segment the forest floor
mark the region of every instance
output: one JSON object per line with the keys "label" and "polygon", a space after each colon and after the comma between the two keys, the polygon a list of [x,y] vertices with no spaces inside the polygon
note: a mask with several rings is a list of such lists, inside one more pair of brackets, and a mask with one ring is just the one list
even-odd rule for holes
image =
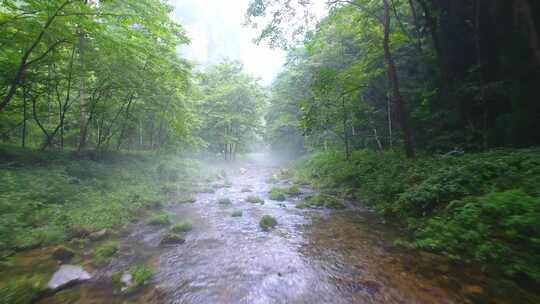
{"label": "forest floor", "polygon": [[[79,235],[65,230],[63,238],[69,242],[46,239],[2,260],[0,296],[5,303],[25,303],[23,295],[39,295],[39,303],[210,303],[511,303],[534,303],[536,299],[514,287],[502,288],[499,280],[485,276],[478,268],[461,266],[445,257],[397,245],[394,240],[402,236],[396,227],[387,223],[373,211],[340,197],[322,196],[318,191],[295,178],[280,164],[270,163],[260,156],[234,164],[198,164],[211,170],[192,170],[194,163],[175,159],[175,165],[163,165],[168,159],[148,162],[139,156],[137,163],[147,179],[127,191],[131,192],[144,184],[146,191],[153,189],[156,197],[128,201],[143,201],[147,203],[123,206],[132,211],[122,220],[106,222],[92,219],[87,226],[71,213],[83,212],[75,206],[63,214],[64,222],[78,223]],[[75,253],[69,263],[83,266],[93,277],[88,281],[53,294],[42,294],[39,289],[60,265],[52,256],[60,246]],[[127,289],[119,278],[130,272],[137,287]],[[18,231],[32,235],[22,223]],[[120,191],[120,187],[112,186],[107,191]],[[80,181],[86,191],[93,188]],[[108,207],[100,216],[116,209]],[[84,191],[79,191],[77,197],[85,198]],[[91,237],[104,229],[106,234]],[[108,166],[118,163],[109,160]]]}

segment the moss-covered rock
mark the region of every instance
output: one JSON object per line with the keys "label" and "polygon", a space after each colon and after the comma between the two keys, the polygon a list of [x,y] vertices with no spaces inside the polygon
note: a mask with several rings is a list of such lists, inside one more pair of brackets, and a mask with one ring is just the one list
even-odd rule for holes
{"label": "moss-covered rock", "polygon": [[273,187],[269,193],[269,197],[271,200],[278,201],[285,201],[286,199],[285,193],[284,189]]}
{"label": "moss-covered rock", "polygon": [[243,215],[243,211],[239,210],[235,211],[230,215],[233,217],[242,217]]}
{"label": "moss-covered rock", "polygon": [[218,204],[225,205],[231,205],[232,203],[232,201],[228,198],[221,198],[217,200]]}
{"label": "moss-covered rock", "polygon": [[251,195],[246,198],[246,200],[247,202],[255,204],[264,204],[264,200],[263,199],[259,197],[254,195]]}
{"label": "moss-covered rock", "polygon": [[183,237],[176,233],[166,233],[163,237],[160,243],[160,245],[165,246],[173,245],[177,245],[185,243],[185,239]]}
{"label": "moss-covered rock", "polygon": [[277,220],[273,217],[269,215],[263,215],[259,223],[259,226],[264,230],[268,230],[275,227],[277,224]]}
{"label": "moss-covered rock", "polygon": [[174,225],[171,230],[172,232],[177,233],[188,232],[192,230],[193,228],[193,226],[191,222],[187,221],[183,221]]}

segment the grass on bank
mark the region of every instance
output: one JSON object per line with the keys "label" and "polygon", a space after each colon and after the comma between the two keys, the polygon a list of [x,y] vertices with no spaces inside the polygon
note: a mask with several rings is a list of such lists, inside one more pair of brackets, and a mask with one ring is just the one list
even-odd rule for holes
{"label": "grass on bank", "polygon": [[411,232],[412,237],[399,243],[442,254],[456,260],[481,263],[492,268],[501,270],[509,277],[524,277],[540,283],[540,149],[498,150],[482,153],[466,154],[460,157],[424,157],[413,161],[405,159],[399,154],[356,151],[348,162],[338,153],[318,153],[304,159],[297,166],[296,178],[300,181],[308,181],[325,191],[338,193],[363,202],[383,215],[401,223]]}
{"label": "grass on bank", "polygon": [[142,210],[157,207],[168,200],[168,194],[162,190],[163,185],[178,183],[185,180],[195,179],[200,173],[195,162],[178,158],[146,154],[90,153],[78,154],[66,152],[37,152],[0,146],[0,225],[0,257],[8,255],[16,251],[47,245],[59,244],[74,238],[86,238],[91,232],[123,226],[140,215]]}

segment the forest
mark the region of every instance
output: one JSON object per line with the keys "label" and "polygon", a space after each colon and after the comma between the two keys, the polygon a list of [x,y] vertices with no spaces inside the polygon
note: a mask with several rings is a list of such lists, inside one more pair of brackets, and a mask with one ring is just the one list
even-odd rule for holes
{"label": "forest", "polygon": [[[178,51],[198,38],[173,16],[175,0],[0,0],[0,303],[253,303],[254,293],[274,303],[442,303],[532,303],[540,301],[540,108],[536,89],[540,81],[540,2],[529,0],[246,0],[245,18],[237,23],[257,33],[252,42],[285,52],[284,64],[269,86],[248,71],[241,59],[225,58],[204,66]],[[78,267],[75,277],[57,286],[51,284],[65,266]],[[318,4],[324,4],[324,15],[317,11]]]}

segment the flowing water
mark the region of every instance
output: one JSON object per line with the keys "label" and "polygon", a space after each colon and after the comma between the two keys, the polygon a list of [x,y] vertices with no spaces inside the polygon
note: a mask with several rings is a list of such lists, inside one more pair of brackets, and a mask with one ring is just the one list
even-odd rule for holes
{"label": "flowing water", "polygon": [[[158,245],[167,228],[153,228],[141,223],[134,224],[130,233],[124,236],[119,256],[107,268],[97,271],[92,281],[45,299],[40,303],[268,303],[508,303],[513,302],[480,285],[472,278],[455,278],[450,274],[445,263],[430,255],[408,252],[391,245],[396,236],[391,228],[368,210],[352,206],[342,211],[296,209],[295,205],[301,197],[280,202],[268,199],[268,191],[273,185],[266,182],[277,171],[277,167],[254,161],[227,170],[231,188],[221,188],[214,193],[200,193],[195,204],[173,205],[167,208],[179,219],[188,219],[193,222],[194,229],[185,235],[186,243],[164,248]],[[157,270],[150,286],[135,294],[123,295],[114,292],[110,283],[111,274],[139,262],[151,263]],[[258,226],[262,215],[271,215],[279,221],[275,229],[264,231]],[[255,204],[244,201],[248,195],[256,195],[265,199],[265,204]],[[231,198],[231,206],[217,203],[218,198]],[[232,211],[243,210],[243,217],[231,217]],[[247,187],[253,190],[249,193],[241,191]],[[313,190],[306,188],[302,191],[307,194]],[[280,186],[286,186],[288,182],[283,181]]]}

